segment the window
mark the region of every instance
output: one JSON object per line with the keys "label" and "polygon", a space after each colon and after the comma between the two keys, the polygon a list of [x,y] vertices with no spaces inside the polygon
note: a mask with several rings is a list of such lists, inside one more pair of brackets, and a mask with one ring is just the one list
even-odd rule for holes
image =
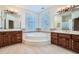
{"label": "window", "polygon": [[40,25],[42,29],[42,30],[46,30],[49,29],[49,17],[48,12],[43,13],[40,17]]}
{"label": "window", "polygon": [[35,30],[35,16],[31,15],[26,15],[26,28],[29,30]]}
{"label": "window", "polygon": [[[37,26],[37,28],[41,28],[41,30],[48,30],[49,26],[49,19],[48,12],[43,13],[42,15],[34,14],[26,14],[26,26],[27,30],[31,31],[29,30],[33,31],[34,30],[35,31]],[[39,17],[38,18],[38,16],[39,16]],[[37,18],[37,19],[36,20],[36,18]]]}

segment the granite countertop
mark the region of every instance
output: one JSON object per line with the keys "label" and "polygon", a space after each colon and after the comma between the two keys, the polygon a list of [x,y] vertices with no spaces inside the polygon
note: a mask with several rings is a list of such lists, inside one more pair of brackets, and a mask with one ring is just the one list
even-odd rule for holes
{"label": "granite countertop", "polygon": [[79,35],[79,31],[75,31],[67,30],[52,30],[54,31],[50,31],[53,32],[61,33],[72,34]]}
{"label": "granite countertop", "polygon": [[22,31],[22,29],[0,29],[0,32],[7,31]]}
{"label": "granite countertop", "polygon": [[71,34],[79,35],[79,31],[75,31],[67,30],[53,30],[51,31],[47,30],[49,31],[22,31],[25,33],[34,32],[38,32],[49,33],[53,32],[60,33]]}
{"label": "granite countertop", "polygon": [[[42,32],[49,33],[54,32],[59,33],[72,34],[79,35],[79,31],[75,31],[67,30],[54,30],[50,31],[32,31],[35,32]],[[27,32],[29,31],[25,31],[21,29],[0,29],[0,32],[7,31],[20,31]]]}

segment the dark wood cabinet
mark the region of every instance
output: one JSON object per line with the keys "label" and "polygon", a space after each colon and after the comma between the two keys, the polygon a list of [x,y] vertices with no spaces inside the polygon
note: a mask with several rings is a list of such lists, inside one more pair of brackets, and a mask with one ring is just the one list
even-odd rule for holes
{"label": "dark wood cabinet", "polygon": [[15,42],[22,42],[22,32],[16,32],[16,37],[17,41]]}
{"label": "dark wood cabinet", "polygon": [[79,53],[79,35],[72,35],[72,50],[73,50]]}
{"label": "dark wood cabinet", "polygon": [[79,16],[77,19],[76,17],[73,21],[74,25],[73,23],[74,26],[73,27],[74,31],[79,31]]}
{"label": "dark wood cabinet", "polygon": [[71,50],[75,51],[79,53],[79,35],[70,34],[62,33],[58,33],[52,32],[51,35],[51,42],[52,44],[56,44],[57,45],[65,48]]}
{"label": "dark wood cabinet", "polygon": [[71,39],[71,35],[67,34],[65,34],[59,33],[59,37],[58,42],[59,45],[65,48],[71,49],[72,48]]}
{"label": "dark wood cabinet", "polygon": [[58,41],[58,45],[65,47],[65,38],[59,38]]}
{"label": "dark wood cabinet", "polygon": [[0,47],[9,45],[17,43],[21,43],[22,41],[22,31],[3,31],[5,32],[0,32]]}
{"label": "dark wood cabinet", "polygon": [[10,41],[9,36],[10,34],[7,32],[3,32],[3,46],[9,45],[9,39]]}
{"label": "dark wood cabinet", "polygon": [[3,45],[3,32],[0,32],[0,47],[4,46]]}
{"label": "dark wood cabinet", "polygon": [[56,44],[58,43],[58,37],[57,39],[58,33],[56,33],[52,32],[51,35],[51,43]]}

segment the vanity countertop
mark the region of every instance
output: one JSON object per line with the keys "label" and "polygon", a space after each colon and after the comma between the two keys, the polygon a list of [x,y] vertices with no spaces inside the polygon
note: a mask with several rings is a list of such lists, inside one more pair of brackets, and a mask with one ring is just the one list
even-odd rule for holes
{"label": "vanity countertop", "polygon": [[0,32],[9,31],[23,31],[20,29],[0,29]]}
{"label": "vanity countertop", "polygon": [[23,30],[24,33],[36,32],[50,33],[53,32],[60,33],[71,34],[79,35],[79,31],[75,31],[67,30],[56,30],[48,31],[50,30],[46,31],[42,30],[44,31],[27,31]]}
{"label": "vanity countertop", "polygon": [[61,33],[72,34],[79,35],[79,31],[75,31],[67,30],[52,30],[54,31],[50,31],[53,32]]}
{"label": "vanity countertop", "polygon": [[[48,33],[53,32],[59,33],[72,34],[79,35],[79,31],[75,31],[67,30],[54,30],[50,31],[38,31],[40,32],[44,32]],[[22,31],[22,29],[0,29],[0,32],[9,31]],[[34,32],[35,32],[35,31],[34,30]]]}
{"label": "vanity countertop", "polygon": [[43,31],[45,30],[39,31],[29,31],[23,30],[24,33],[36,32],[40,32],[47,33],[55,32],[60,33],[71,34],[79,35],[79,31],[75,31],[67,30],[51,30]]}

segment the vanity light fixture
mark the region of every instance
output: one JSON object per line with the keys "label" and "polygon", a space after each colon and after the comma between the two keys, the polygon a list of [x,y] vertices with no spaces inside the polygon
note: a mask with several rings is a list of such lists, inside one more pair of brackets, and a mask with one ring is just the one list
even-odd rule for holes
{"label": "vanity light fixture", "polygon": [[71,5],[67,6],[63,8],[62,8],[56,12],[58,13],[58,14],[66,12],[71,11],[74,9],[79,8],[79,5]]}
{"label": "vanity light fixture", "polygon": [[10,10],[6,9],[8,10],[4,10],[4,13],[9,14],[11,14],[15,16],[20,17],[20,15],[18,15],[18,13],[14,11]]}
{"label": "vanity light fixture", "polygon": [[8,10],[4,10],[5,13],[13,14],[17,14],[17,13],[13,11],[6,9]]}

